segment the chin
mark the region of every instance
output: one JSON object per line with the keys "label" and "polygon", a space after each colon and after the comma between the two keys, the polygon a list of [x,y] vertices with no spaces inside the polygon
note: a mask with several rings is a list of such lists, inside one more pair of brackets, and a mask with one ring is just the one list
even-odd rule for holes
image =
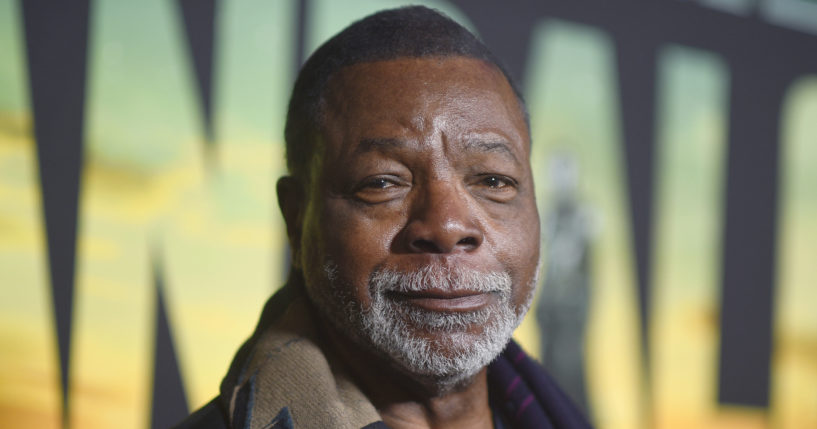
{"label": "chin", "polygon": [[[336,327],[359,345],[381,357],[399,372],[436,393],[445,393],[466,385],[501,353],[521,320],[526,308],[516,309],[512,303],[512,282],[509,274],[501,272],[484,273],[466,269],[433,267],[410,273],[399,273],[383,270],[372,275],[369,286],[371,301],[366,309],[344,292],[349,290],[339,279],[331,263],[325,266],[330,293],[315,300]],[[391,298],[393,291],[420,290],[456,290],[460,289],[489,291],[497,297],[491,304],[469,311],[435,311]]]}
{"label": "chin", "polygon": [[405,373],[417,379],[424,380],[426,385],[433,385],[437,390],[448,391],[467,383],[500,354],[511,337],[519,319],[506,301],[477,311],[461,313],[439,313],[397,304],[376,296],[369,311],[361,313],[359,317],[363,340],[379,354],[384,355]]}

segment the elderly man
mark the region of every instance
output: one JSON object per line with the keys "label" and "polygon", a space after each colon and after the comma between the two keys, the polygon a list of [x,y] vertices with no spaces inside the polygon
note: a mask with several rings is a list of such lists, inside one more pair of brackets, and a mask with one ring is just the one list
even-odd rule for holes
{"label": "elderly man", "polygon": [[278,196],[292,251],[292,268],[288,284],[268,301],[255,333],[240,350],[221,386],[220,396],[186,420],[182,427],[281,428],[392,428],[413,427],[512,428],[588,427],[587,423],[540,368],[509,338],[529,308],[536,283],[539,255],[539,222],[529,161],[530,139],[525,107],[519,92],[485,46],[460,25],[428,8],[413,7],[381,12],[356,22],[320,47],[303,67],[294,86],[286,124],[288,175],[278,181]]}

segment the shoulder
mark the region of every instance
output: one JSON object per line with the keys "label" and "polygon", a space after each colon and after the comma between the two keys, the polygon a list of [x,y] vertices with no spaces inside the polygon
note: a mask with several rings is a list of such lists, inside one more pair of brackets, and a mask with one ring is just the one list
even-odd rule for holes
{"label": "shoulder", "polygon": [[[175,426],[174,429],[229,429],[226,413],[221,405],[220,397],[216,397],[207,404],[189,416],[184,420]],[[286,407],[279,412],[278,417],[267,427],[270,429],[292,429],[294,425]],[[389,429],[387,425],[381,421],[377,421],[365,426],[361,429]]]}

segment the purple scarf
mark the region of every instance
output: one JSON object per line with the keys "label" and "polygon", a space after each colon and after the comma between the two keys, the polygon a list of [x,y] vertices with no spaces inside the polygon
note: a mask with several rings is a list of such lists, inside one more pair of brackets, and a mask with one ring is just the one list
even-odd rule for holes
{"label": "purple scarf", "polygon": [[506,347],[502,354],[488,367],[488,382],[493,400],[513,428],[560,429],[591,428],[591,426],[570,400],[558,387],[539,364],[532,359],[512,340]]}

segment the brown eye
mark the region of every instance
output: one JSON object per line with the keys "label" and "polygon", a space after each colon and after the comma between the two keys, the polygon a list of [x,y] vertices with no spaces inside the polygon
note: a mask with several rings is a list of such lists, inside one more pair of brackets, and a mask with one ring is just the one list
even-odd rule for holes
{"label": "brown eye", "polygon": [[518,188],[517,183],[515,180],[507,176],[495,174],[487,174],[478,176],[472,186],[475,193],[489,200],[502,203],[511,201],[516,196]]}
{"label": "brown eye", "polygon": [[366,188],[381,189],[385,189],[396,185],[394,183],[384,178],[376,178],[364,183],[363,187]]}
{"label": "brown eye", "polygon": [[496,176],[488,176],[483,180],[484,184],[491,188],[501,188],[509,185],[507,182],[501,178]]}
{"label": "brown eye", "polygon": [[368,178],[360,182],[355,189],[354,194],[358,200],[372,204],[390,201],[398,198],[406,192],[408,188],[406,182],[396,176],[378,176]]}
{"label": "brown eye", "polygon": [[516,182],[512,179],[508,177],[500,175],[484,175],[481,180],[481,185],[491,189],[504,190],[509,190],[516,186]]}

